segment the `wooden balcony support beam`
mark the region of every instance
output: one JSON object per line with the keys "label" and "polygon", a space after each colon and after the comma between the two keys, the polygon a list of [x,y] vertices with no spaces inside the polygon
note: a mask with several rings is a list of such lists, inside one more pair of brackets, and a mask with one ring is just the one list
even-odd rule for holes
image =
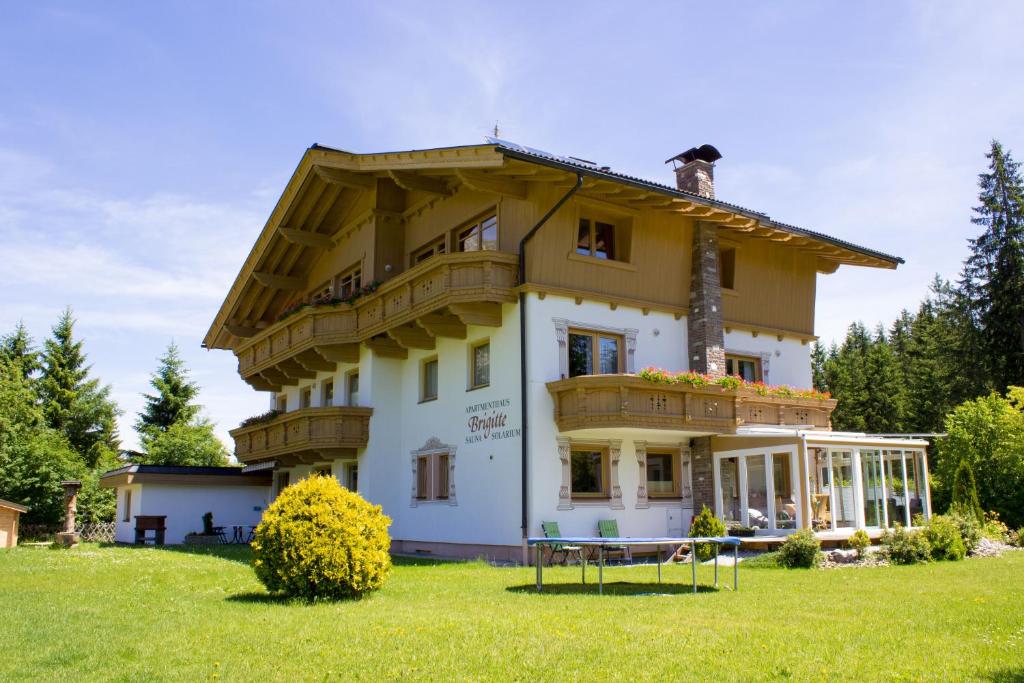
{"label": "wooden balcony support beam", "polygon": [[296,354],[295,358],[302,366],[311,371],[334,371],[336,368],[336,363],[328,361],[313,349],[310,349]]}
{"label": "wooden balcony support beam", "polygon": [[400,345],[393,339],[385,335],[380,335],[365,342],[366,346],[376,355],[383,358],[387,358],[404,359],[408,358],[408,350]]}
{"label": "wooden balcony support beam", "polygon": [[359,343],[347,343],[341,344],[319,345],[314,347],[317,353],[330,362],[355,363],[359,362]]}
{"label": "wooden balcony support beam", "polygon": [[290,358],[279,361],[277,365],[278,369],[287,376],[293,379],[315,379],[316,373],[305,368],[296,359]]}
{"label": "wooden balcony support beam", "polygon": [[459,303],[449,305],[448,309],[466,325],[478,325],[496,327],[500,327],[502,323],[501,318],[501,305],[496,303]]}
{"label": "wooden balcony support beam", "polygon": [[448,314],[437,313],[423,316],[417,319],[417,323],[435,337],[449,337],[457,339],[466,339],[467,334],[466,326],[457,316]]}
{"label": "wooden balcony support beam", "polygon": [[411,348],[427,350],[432,350],[436,348],[436,342],[433,336],[424,329],[414,324],[409,324],[396,327],[387,331],[387,334],[401,346],[407,349]]}
{"label": "wooden balcony support beam", "polygon": [[244,326],[229,322],[225,324],[225,329],[234,336],[245,338],[252,337],[259,333],[259,329],[255,327]]}
{"label": "wooden balcony support beam", "polygon": [[258,375],[263,377],[266,381],[279,386],[297,385],[297,380],[290,377],[279,370],[275,367],[270,368],[267,368],[259,372]]}

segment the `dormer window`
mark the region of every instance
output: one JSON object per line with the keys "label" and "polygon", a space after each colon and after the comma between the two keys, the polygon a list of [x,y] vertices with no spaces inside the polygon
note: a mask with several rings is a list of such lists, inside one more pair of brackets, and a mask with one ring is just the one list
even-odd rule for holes
{"label": "dormer window", "polygon": [[458,231],[457,238],[458,250],[462,252],[483,251],[496,251],[498,247],[498,229],[497,216],[492,214],[473,224]]}

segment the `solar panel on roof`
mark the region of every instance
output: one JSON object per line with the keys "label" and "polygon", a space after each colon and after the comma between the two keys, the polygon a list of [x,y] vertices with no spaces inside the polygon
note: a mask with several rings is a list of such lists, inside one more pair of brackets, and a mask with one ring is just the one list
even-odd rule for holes
{"label": "solar panel on roof", "polygon": [[535,148],[526,146],[510,141],[491,136],[486,136],[487,143],[494,144],[512,150],[547,158],[569,164],[587,166],[596,169],[602,168],[597,163],[580,159],[575,157],[559,155]]}

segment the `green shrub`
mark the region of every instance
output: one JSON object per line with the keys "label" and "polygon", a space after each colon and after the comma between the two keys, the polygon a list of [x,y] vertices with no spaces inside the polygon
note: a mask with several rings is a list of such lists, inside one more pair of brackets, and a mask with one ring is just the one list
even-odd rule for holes
{"label": "green shrub", "polygon": [[1011,531],[1009,539],[1010,544],[1019,547],[1024,547],[1024,527],[1023,527],[1015,531]]}
{"label": "green shrub", "polygon": [[781,545],[778,554],[778,563],[782,566],[789,568],[810,568],[818,565],[821,561],[820,542],[811,529],[801,529],[787,538]]}
{"label": "green shrub", "polygon": [[979,522],[983,522],[983,513],[980,503],[973,469],[970,463],[966,458],[962,458],[955,470],[951,498],[952,505],[957,506],[971,512]]}
{"label": "green shrub", "polygon": [[371,505],[360,496],[342,487],[335,478],[313,476],[285,488],[268,508],[256,530],[253,545],[253,566],[258,579],[273,593],[310,600],[356,597],[382,586],[390,570],[390,540],[387,529],[392,521],[383,514],[380,506]]}
{"label": "green shrub", "polygon": [[930,561],[931,556],[931,548],[928,540],[921,531],[909,531],[898,524],[895,529],[884,533],[882,539],[882,544],[886,555],[892,564],[913,564]]}
{"label": "green shrub", "polygon": [[966,550],[969,554],[976,548],[981,537],[981,527],[977,519],[971,510],[959,505],[954,505],[950,509],[946,516],[956,524],[958,528]]}
{"label": "green shrub", "polygon": [[[726,535],[726,527],[723,521],[716,517],[708,507],[704,505],[699,515],[693,518],[689,533],[690,537],[719,537]],[[695,551],[697,558],[703,561],[710,559],[716,554],[717,546],[713,544],[695,544]]]}
{"label": "green shrub", "polygon": [[867,549],[870,545],[870,540],[865,530],[859,529],[852,534],[848,541],[848,546],[856,551],[858,557],[863,558]]}
{"label": "green shrub", "polygon": [[981,529],[981,535],[991,540],[1004,543],[1010,543],[1011,531],[1006,524],[1001,521],[997,512],[992,511],[984,514],[984,523]]}
{"label": "green shrub", "polygon": [[930,546],[931,558],[937,560],[950,560],[954,561],[963,559],[966,555],[967,551],[957,523],[948,517],[941,515],[934,515],[922,531]]}

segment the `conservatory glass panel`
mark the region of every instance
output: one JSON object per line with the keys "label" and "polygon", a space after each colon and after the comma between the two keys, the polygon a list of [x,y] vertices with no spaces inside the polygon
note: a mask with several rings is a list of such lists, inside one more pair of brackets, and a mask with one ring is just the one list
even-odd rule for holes
{"label": "conservatory glass panel", "polygon": [[855,526],[856,518],[856,495],[853,478],[852,452],[844,450],[833,450],[830,454],[832,481],[832,504],[834,528],[849,528]]}
{"label": "conservatory glass panel", "polygon": [[884,513],[885,501],[882,483],[881,454],[879,450],[862,450],[860,454],[861,458],[862,480],[864,491],[864,509],[865,525],[869,527],[881,527],[884,523]]}
{"label": "conservatory glass panel", "polygon": [[722,504],[721,516],[727,525],[740,525],[738,458],[731,458],[723,458],[720,462],[720,488]]}
{"label": "conservatory glass panel", "polygon": [[768,514],[767,481],[765,462],[765,456],[761,454],[746,457],[747,501],[748,526],[758,529],[767,529],[771,525]]}
{"label": "conservatory glass panel", "polygon": [[885,483],[887,495],[886,503],[888,515],[888,524],[891,529],[897,525],[906,526],[909,524],[906,514],[907,510],[904,494],[904,480],[902,450],[884,450],[883,456]]}
{"label": "conservatory glass panel", "polygon": [[796,529],[796,503],[794,489],[791,479],[792,470],[791,465],[791,453],[776,453],[772,455],[775,517],[775,529]]}

